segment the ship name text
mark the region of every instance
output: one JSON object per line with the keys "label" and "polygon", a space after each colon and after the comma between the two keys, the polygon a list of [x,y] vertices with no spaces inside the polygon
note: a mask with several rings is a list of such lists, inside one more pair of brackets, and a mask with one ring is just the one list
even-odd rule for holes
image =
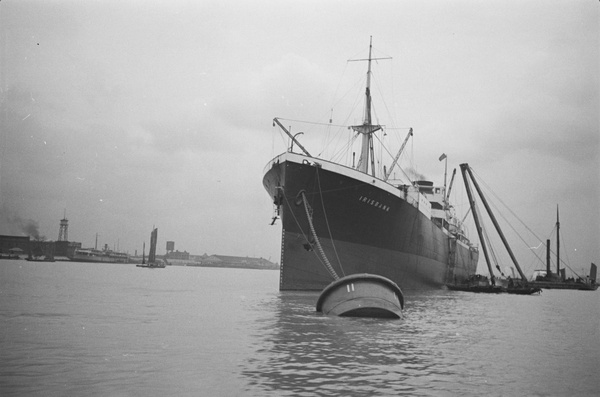
{"label": "ship name text", "polygon": [[373,206],[384,211],[389,212],[390,208],[389,206],[377,201],[377,200],[364,196],[359,196],[359,201]]}

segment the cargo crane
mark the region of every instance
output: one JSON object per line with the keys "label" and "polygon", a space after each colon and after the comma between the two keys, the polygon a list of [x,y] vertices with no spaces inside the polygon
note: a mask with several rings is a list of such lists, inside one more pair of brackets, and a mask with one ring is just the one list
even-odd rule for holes
{"label": "cargo crane", "polygon": [[396,166],[399,159],[409,139],[413,134],[413,130],[411,127],[403,143],[394,159],[394,160],[388,171],[386,172],[385,173],[383,180],[387,181],[394,167]]}
{"label": "cargo crane", "polygon": [[445,209],[448,209],[449,207],[448,202],[450,195],[451,190],[453,185],[454,178],[456,174],[456,168],[454,168],[450,183],[446,194],[444,198]]}
{"label": "cargo crane", "polygon": [[470,190],[467,178],[467,172],[476,190],[479,195],[486,210],[513,263],[515,266],[523,282],[527,283],[526,277],[518,263],[516,258],[511,249],[496,219],[491,210],[477,182],[474,178],[468,164],[464,163],[465,164],[460,164],[461,170],[465,184],[476,226],[490,275],[492,280],[494,280],[494,275],[484,239],[482,233],[482,227],[476,210],[475,209],[475,203]]}

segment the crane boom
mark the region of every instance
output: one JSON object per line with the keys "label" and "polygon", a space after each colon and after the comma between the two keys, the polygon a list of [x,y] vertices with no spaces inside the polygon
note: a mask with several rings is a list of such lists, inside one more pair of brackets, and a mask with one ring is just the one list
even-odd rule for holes
{"label": "crane boom", "polygon": [[455,175],[456,175],[456,168],[454,168],[450,183],[448,189],[448,190],[444,199],[444,204],[445,202],[446,207],[448,207],[448,203],[450,194],[452,187]]}
{"label": "crane boom", "polygon": [[396,165],[399,159],[399,158],[403,151],[409,139],[413,134],[413,130],[411,127],[406,137],[393,162],[389,169],[384,176],[384,181],[387,181],[393,169]]}
{"label": "crane boom", "polygon": [[312,157],[310,154],[288,130],[284,127],[278,119],[279,118],[274,118],[273,121],[274,122],[273,127],[276,123],[292,140],[308,157]]}
{"label": "crane boom", "polygon": [[[473,184],[494,226],[517,270],[523,281],[527,282],[526,276],[523,272],[498,223],[487,201],[480,188],[478,183],[473,176],[471,169],[467,163],[460,164],[460,165],[464,180],[467,187],[466,174],[467,172]],[[482,244],[484,248],[483,238],[480,234],[480,240]],[[491,275],[492,271],[491,266],[488,262],[488,266]],[[473,215],[476,216],[475,210],[473,207]],[[486,261],[490,260],[486,256]],[[468,187],[467,190],[469,192]]]}

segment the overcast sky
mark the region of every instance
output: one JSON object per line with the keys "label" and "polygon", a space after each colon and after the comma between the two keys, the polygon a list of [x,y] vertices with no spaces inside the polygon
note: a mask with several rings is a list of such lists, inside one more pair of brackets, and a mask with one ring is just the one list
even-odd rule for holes
{"label": "overcast sky", "polygon": [[[365,64],[345,62],[349,59],[367,57],[369,36],[373,36],[375,55],[394,58],[374,65],[389,82],[379,86],[391,96],[386,105],[399,127],[413,127],[416,133],[409,146],[415,169],[437,183],[443,182],[443,164],[437,157],[446,152],[449,170],[466,161],[530,228],[545,240],[554,225],[557,204],[560,208],[566,255],[577,271],[600,259],[599,1],[247,1],[0,1],[2,115],[0,143],[0,234],[23,234],[24,225],[35,224],[46,239],[58,239],[59,223],[66,208],[70,239],[92,247],[95,240],[132,253],[148,240],[153,224],[159,228],[159,252],[163,254],[165,240],[175,240],[175,248],[187,252],[262,257],[279,262],[281,225],[269,226],[274,208],[262,185],[263,168],[271,158],[285,149],[287,142],[272,125],[272,117],[308,120],[344,122],[332,104],[345,93],[341,78],[364,78]],[[301,137],[309,151],[318,152],[321,141],[307,132]],[[457,201],[464,200],[462,189],[456,186]],[[400,141],[407,132],[399,129]]]}

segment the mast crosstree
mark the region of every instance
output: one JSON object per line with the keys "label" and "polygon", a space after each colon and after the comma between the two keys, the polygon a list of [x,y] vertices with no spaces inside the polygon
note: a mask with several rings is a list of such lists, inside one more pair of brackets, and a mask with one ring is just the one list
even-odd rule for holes
{"label": "mast crosstree", "polygon": [[368,61],[367,82],[365,92],[365,113],[363,123],[364,124],[350,127],[356,132],[362,134],[362,143],[361,152],[357,166],[357,169],[362,172],[368,174],[369,160],[371,164],[371,175],[375,178],[375,164],[373,144],[373,134],[377,131],[382,129],[381,125],[373,125],[371,116],[372,98],[370,93],[371,73],[371,63],[375,60],[393,59],[391,57],[377,58],[372,58],[372,35],[370,38],[369,55],[367,59],[360,59],[348,60],[348,62],[363,61]]}

